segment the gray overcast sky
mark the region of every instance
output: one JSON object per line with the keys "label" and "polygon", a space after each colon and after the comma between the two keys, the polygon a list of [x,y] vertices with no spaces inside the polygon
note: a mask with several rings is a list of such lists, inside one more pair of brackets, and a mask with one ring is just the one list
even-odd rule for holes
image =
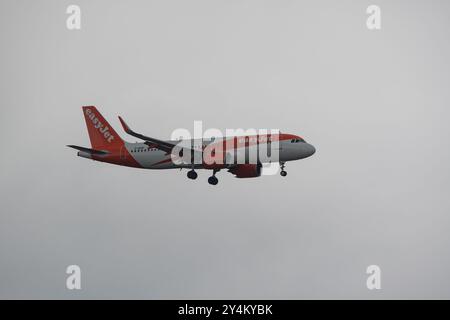
{"label": "gray overcast sky", "polygon": [[[3,150],[0,160],[0,298],[299,298],[450,298],[450,196],[449,106],[450,98],[449,29],[450,1],[330,1],[208,1],[20,1],[4,0],[0,2],[0,103],[0,137]],[[175,128],[192,128],[194,120],[202,120],[207,128],[274,128],[300,135],[317,147],[317,153],[311,158],[287,164],[288,177],[272,176],[240,180],[225,172],[218,173],[220,183],[214,188],[205,182],[210,173],[202,170],[196,182],[186,179],[186,171],[153,171],[114,166],[79,158],[66,144],[90,146],[80,106],[95,105],[122,136],[133,142],[121,129],[116,115],[122,115],[138,132],[167,139]],[[82,291],[68,291],[65,287],[67,265],[78,264],[82,271]],[[366,9],[371,3],[381,6],[382,30],[370,32],[366,27]],[[366,287],[366,268],[373,263],[382,269],[382,290],[369,291]],[[79,4],[82,14],[81,31],[66,30],[67,5]]]}

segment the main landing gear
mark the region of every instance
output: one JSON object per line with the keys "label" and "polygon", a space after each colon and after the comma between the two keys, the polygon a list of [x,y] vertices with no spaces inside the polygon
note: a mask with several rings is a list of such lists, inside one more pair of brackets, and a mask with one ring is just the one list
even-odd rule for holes
{"label": "main landing gear", "polygon": [[212,176],[208,178],[208,183],[212,185],[216,185],[218,184],[218,180],[216,176],[215,177],[216,172],[220,171],[215,169],[213,170],[213,174]]}
{"label": "main landing gear", "polygon": [[[213,174],[212,176],[208,178],[208,183],[212,185],[217,185],[218,183],[218,179],[215,175],[219,170],[214,169],[216,170],[213,170]],[[194,169],[190,169],[192,170],[188,171],[187,176],[188,178],[193,180],[197,179],[198,175],[195,171]]]}
{"label": "main landing gear", "polygon": [[193,168],[192,170],[188,171],[187,176],[190,179],[195,180],[198,176],[198,175],[194,170]]}
{"label": "main landing gear", "polygon": [[284,177],[287,176],[287,172],[283,169],[285,168],[285,164],[284,162],[280,162],[280,166],[281,172],[280,170],[280,175]]}

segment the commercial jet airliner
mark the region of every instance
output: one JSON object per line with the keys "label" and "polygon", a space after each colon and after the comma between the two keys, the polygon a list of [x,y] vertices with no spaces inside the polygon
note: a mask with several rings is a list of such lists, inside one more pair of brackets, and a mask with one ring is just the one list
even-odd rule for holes
{"label": "commercial jet airliner", "polygon": [[[301,137],[296,135],[283,133],[225,137],[221,139],[179,140],[161,140],[133,132],[119,115],[119,119],[125,132],[130,135],[140,139],[145,142],[130,143],[121,139],[117,133],[94,106],[83,106],[83,111],[91,144],[91,148],[69,145],[67,146],[78,150],[78,156],[98,161],[124,166],[149,169],[162,169],[185,168],[190,169],[187,174],[187,178],[195,180],[197,176],[196,169],[208,169],[214,172],[208,179],[208,184],[215,185],[219,182],[215,174],[222,169],[226,169],[238,178],[246,178],[259,177],[261,173],[262,163],[279,162],[281,176],[286,176],[285,166],[286,162],[305,158],[315,154],[315,148]],[[264,150],[271,156],[261,156],[261,152],[254,152]],[[186,157],[189,161],[183,161]],[[255,156],[251,157],[252,151]]]}

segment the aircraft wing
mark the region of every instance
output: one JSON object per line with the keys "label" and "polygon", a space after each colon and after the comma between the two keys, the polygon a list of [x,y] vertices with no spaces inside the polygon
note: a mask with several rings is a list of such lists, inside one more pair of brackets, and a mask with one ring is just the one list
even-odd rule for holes
{"label": "aircraft wing", "polygon": [[171,153],[173,148],[177,145],[175,144],[161,140],[143,135],[135,132],[129,128],[129,127],[121,117],[119,115],[119,119],[125,132],[130,135],[140,139],[145,140],[145,144],[150,145],[148,146],[153,147],[161,150],[166,152],[167,153]]}

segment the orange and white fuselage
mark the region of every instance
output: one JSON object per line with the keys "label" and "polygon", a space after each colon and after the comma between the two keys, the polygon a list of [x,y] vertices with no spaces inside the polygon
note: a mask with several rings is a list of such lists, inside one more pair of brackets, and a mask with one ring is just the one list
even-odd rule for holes
{"label": "orange and white fuselage", "polygon": [[[216,172],[222,169],[226,169],[240,178],[255,177],[260,176],[262,163],[271,162],[275,159],[281,164],[281,175],[285,176],[284,166],[285,162],[306,158],[315,153],[315,148],[296,135],[283,133],[256,135],[227,137],[219,139],[181,140],[159,140],[136,133],[127,126],[123,119],[119,117],[125,131],[129,134],[144,140],[144,142],[132,143],[124,141],[93,105],[82,107],[92,148],[87,148],[71,145],[69,146],[78,150],[78,156],[98,161],[124,166],[149,169],[191,168],[188,178],[194,179],[198,176],[193,170],[198,169],[213,169],[213,175],[208,182],[212,184],[217,184]],[[260,156],[259,150],[268,150],[273,155],[269,158]],[[176,155],[173,150],[177,150]]]}

